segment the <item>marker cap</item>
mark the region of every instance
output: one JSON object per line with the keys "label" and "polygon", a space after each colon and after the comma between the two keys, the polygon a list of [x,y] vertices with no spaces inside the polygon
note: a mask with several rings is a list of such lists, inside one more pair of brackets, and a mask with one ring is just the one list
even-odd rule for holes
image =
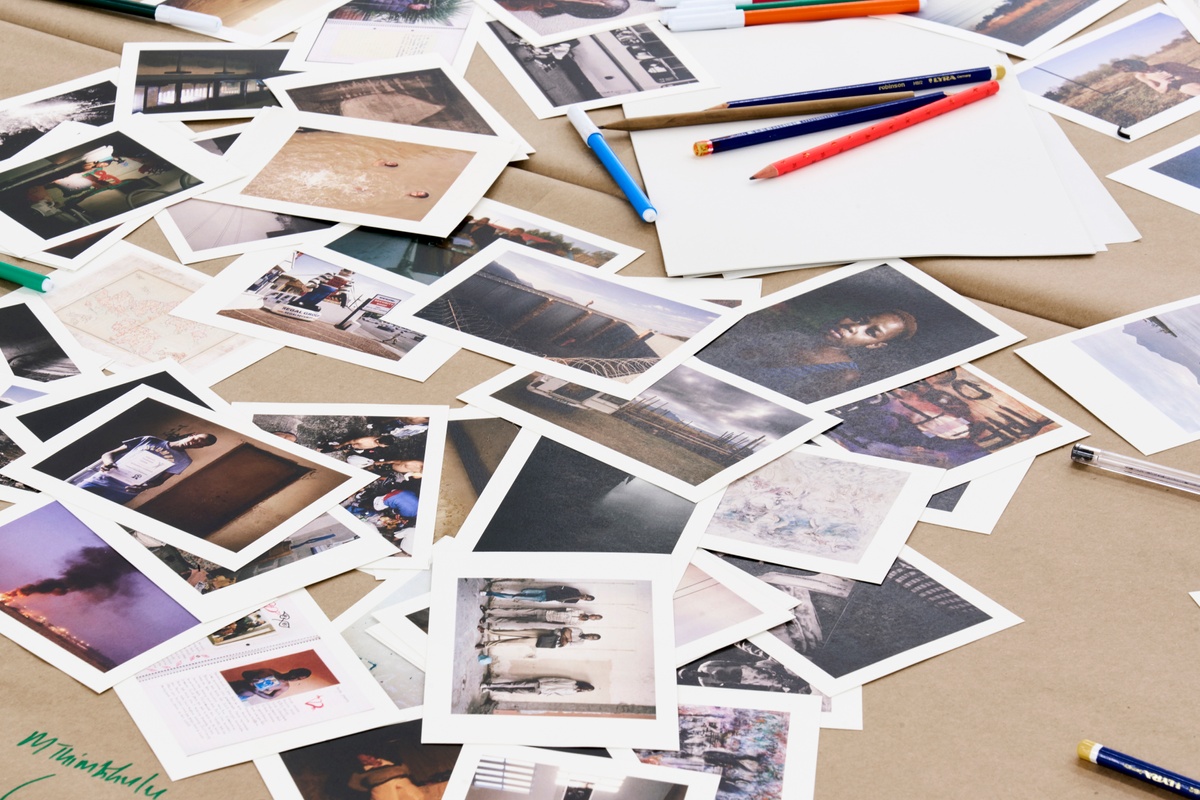
{"label": "marker cap", "polygon": [[720,10],[716,7],[703,7],[690,13],[675,15],[662,21],[671,31],[710,30],[741,27],[745,26],[745,12],[735,8]]}

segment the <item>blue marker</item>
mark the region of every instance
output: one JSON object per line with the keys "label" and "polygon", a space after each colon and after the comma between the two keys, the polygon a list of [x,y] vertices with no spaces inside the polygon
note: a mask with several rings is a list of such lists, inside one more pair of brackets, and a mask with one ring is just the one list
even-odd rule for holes
{"label": "blue marker", "polygon": [[570,106],[567,110],[567,116],[569,120],[612,177],[641,218],[648,223],[657,219],[657,211],[612,150],[599,129],[579,106]]}

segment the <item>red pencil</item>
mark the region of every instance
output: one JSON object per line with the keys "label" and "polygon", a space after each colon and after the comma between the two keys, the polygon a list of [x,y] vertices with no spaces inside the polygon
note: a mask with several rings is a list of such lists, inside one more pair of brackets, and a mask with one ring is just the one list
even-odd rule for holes
{"label": "red pencil", "polygon": [[751,176],[751,180],[777,177],[845,151],[996,94],[1000,90],[998,81],[993,80],[968,90],[956,93],[923,107],[901,114],[883,122],[878,123],[775,162],[760,170]]}

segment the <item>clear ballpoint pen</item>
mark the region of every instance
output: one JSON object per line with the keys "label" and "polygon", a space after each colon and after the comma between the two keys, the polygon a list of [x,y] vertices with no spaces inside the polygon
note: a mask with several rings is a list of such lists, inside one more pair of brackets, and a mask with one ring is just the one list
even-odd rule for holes
{"label": "clear ballpoint pen", "polygon": [[1072,447],[1071,457],[1074,462],[1107,470],[1160,485],[1193,493],[1200,494],[1200,475],[1159,465],[1146,461],[1113,453],[1084,445],[1077,444]]}

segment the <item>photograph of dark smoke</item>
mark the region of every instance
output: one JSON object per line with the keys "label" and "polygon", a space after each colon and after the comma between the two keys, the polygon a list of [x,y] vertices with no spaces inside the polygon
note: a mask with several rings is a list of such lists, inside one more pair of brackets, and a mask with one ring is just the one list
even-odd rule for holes
{"label": "photograph of dark smoke", "polygon": [[0,612],[104,673],[198,624],[194,618],[81,521],[58,503],[51,503],[0,525]]}

